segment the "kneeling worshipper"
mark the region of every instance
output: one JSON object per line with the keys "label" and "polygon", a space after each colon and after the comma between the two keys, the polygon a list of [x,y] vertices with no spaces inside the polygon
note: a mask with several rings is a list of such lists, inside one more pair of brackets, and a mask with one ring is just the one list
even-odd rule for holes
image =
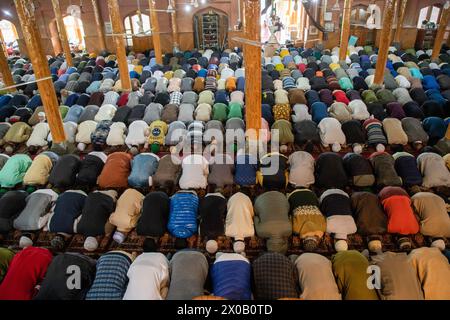
{"label": "kneeling worshipper", "polygon": [[402,186],[402,181],[395,169],[395,160],[392,155],[386,152],[375,152],[370,155],[369,159],[373,167],[376,180],[376,185],[380,188],[387,186]]}
{"label": "kneeling worshipper", "polygon": [[152,182],[154,187],[166,190],[170,190],[174,188],[178,184],[178,180],[181,173],[181,161],[178,161],[177,155],[173,155],[173,152],[175,152],[175,148],[171,148],[171,154],[166,155],[161,158],[158,163],[158,166],[155,173],[152,177]]}
{"label": "kneeling worshipper", "polygon": [[315,183],[317,187],[327,189],[332,188],[336,188],[343,189],[348,185],[348,180],[342,158],[338,154],[331,152],[325,152],[320,154],[316,161],[315,168]]}
{"label": "kneeling worshipper", "polygon": [[368,275],[367,271],[369,264],[367,258],[356,250],[340,251],[331,258],[333,270],[337,285],[342,296],[343,300],[379,300],[375,288],[371,289],[367,286]]}
{"label": "kneeling worshipper", "polygon": [[28,247],[15,254],[9,265],[6,275],[0,285],[0,300],[31,300],[38,292],[37,286],[41,284],[46,275],[48,267],[51,262],[53,257],[51,253],[48,249],[35,247]]}
{"label": "kneeling worshipper", "polygon": [[125,140],[125,144],[127,145],[130,150],[132,154],[137,154],[140,147],[144,145],[147,141],[149,133],[150,133],[148,129],[148,125],[145,121],[141,120],[137,120],[128,125],[128,133]]}
{"label": "kneeling worshipper", "polygon": [[47,138],[50,131],[50,129],[48,123],[44,122],[35,125],[28,140],[26,142],[26,146],[27,146],[30,153],[32,154],[36,153],[36,151],[42,148],[42,150],[46,149],[48,147],[48,143]]}
{"label": "kneeling worshipper", "polygon": [[17,122],[12,124],[2,139],[4,143],[4,147],[5,153],[10,154],[14,153],[14,148],[19,145],[25,143],[29,139],[32,132],[32,128],[28,124],[24,122]]}
{"label": "kneeling worshipper", "polygon": [[6,234],[10,232],[13,228],[13,222],[19,215],[26,205],[26,199],[28,195],[27,191],[19,190],[10,190],[3,194],[3,195],[0,199],[0,234]]}
{"label": "kneeling worshipper", "polygon": [[[257,180],[259,184],[263,187],[268,190],[278,190],[286,188],[288,181],[288,158],[284,155],[277,152],[270,152],[261,157],[260,162],[260,167],[257,173]],[[275,170],[277,172],[271,172]]]}
{"label": "kneeling worshipper", "polygon": [[245,238],[254,236],[254,225],[253,221],[254,211],[251,199],[246,195],[240,192],[238,192],[229,198],[227,205],[227,214],[225,224],[225,235],[234,239],[233,250],[237,253],[245,252],[245,245],[244,240]]}
{"label": "kneeling worshipper", "polygon": [[130,187],[137,188],[147,188],[152,185],[152,177],[156,171],[158,166],[158,163],[160,159],[156,154],[152,153],[141,153],[133,157],[131,161],[131,172],[128,178],[128,183]]}
{"label": "kneeling worshipper", "polygon": [[15,229],[21,231],[21,236],[19,242],[19,247],[23,248],[32,245],[35,236],[35,232],[44,228],[47,224],[51,214],[51,210],[58,197],[57,193],[51,189],[38,189],[25,198],[26,205],[20,213],[13,223]]}
{"label": "kneeling worshipper", "polygon": [[134,258],[132,255],[124,251],[110,251],[101,255],[96,264],[96,273],[92,285],[86,295],[85,300],[122,300],[126,290],[128,281],[127,273]]}
{"label": "kneeling worshipper", "polygon": [[447,168],[444,160],[439,154],[429,152],[425,152],[420,154],[417,158],[417,164],[422,175],[423,179],[422,186],[428,188],[439,187],[443,186],[448,187],[450,186],[450,172]]}
{"label": "kneeling worshipper", "polygon": [[290,167],[289,176],[289,182],[292,186],[297,187],[303,187],[307,188],[315,182],[314,172],[314,168],[315,162],[313,157],[310,153],[303,151],[296,151],[289,156],[288,161]]}
{"label": "kneeling worshipper", "polygon": [[181,189],[205,189],[207,186],[207,179],[209,172],[209,164],[207,160],[200,154],[192,154],[185,157],[182,161],[182,173],[179,180],[179,185]]}
{"label": "kneeling worshipper", "polygon": [[377,290],[381,300],[423,300],[424,297],[420,283],[414,268],[406,253],[384,252],[386,253],[379,253],[371,257],[371,263],[379,267],[380,269],[380,280],[381,288]]}
{"label": "kneeling worshipper", "polygon": [[57,161],[59,156],[54,153],[49,151],[45,151],[37,155],[33,160],[30,167],[28,169],[23,178],[23,184],[30,186],[45,186],[49,179],[50,173]]}
{"label": "kneeling worshipper", "polygon": [[317,145],[321,143],[320,137],[319,130],[316,123],[311,120],[303,120],[294,124],[294,134],[295,132],[294,139],[296,144],[306,151],[310,153],[313,151],[315,145]]}
{"label": "kneeling worshipper", "polygon": [[155,245],[159,238],[163,236],[167,231],[167,225],[169,220],[170,204],[170,199],[167,194],[161,191],[154,191],[147,194],[143,200],[142,211],[136,226],[136,233],[140,236],[149,237],[146,241],[151,243],[151,245]]}
{"label": "kneeling worshipper", "polygon": [[51,241],[51,246],[56,250],[62,250],[64,247],[66,238],[75,233],[76,233],[76,223],[82,212],[87,196],[85,192],[81,190],[67,190],[59,196],[56,201],[55,206],[48,222],[48,230],[53,233],[58,233]]}
{"label": "kneeling worshipper", "polygon": [[448,214],[445,201],[439,196],[430,192],[418,192],[411,197],[412,204],[415,214],[419,217],[420,229],[420,233],[431,238],[431,246],[436,247],[443,251],[445,248],[445,243],[443,238],[450,238],[450,218]]}
{"label": "kneeling worshipper", "polygon": [[110,215],[114,212],[117,199],[117,192],[114,190],[97,190],[88,194],[80,217],[76,225],[77,233],[85,236],[84,247],[87,251],[93,251],[97,249],[99,242],[99,237],[112,232],[113,228],[108,222]]}
{"label": "kneeling worshipper", "polygon": [[319,244],[326,230],[326,220],[319,209],[319,201],[314,192],[308,189],[297,189],[288,195],[288,199],[290,206],[290,213],[292,217],[293,225],[292,230],[294,233],[299,235],[302,240],[303,248],[307,251],[314,251]]}
{"label": "kneeling worshipper", "polygon": [[75,185],[76,179],[77,174],[79,170],[81,161],[78,155],[72,154],[66,154],[58,158],[58,160],[50,173],[49,182],[53,187],[62,189],[71,187]]}
{"label": "kneeling worshipper", "polygon": [[366,136],[361,125],[361,122],[357,120],[349,120],[342,123],[341,128],[345,135],[347,145],[352,147],[354,153],[360,154],[363,150],[363,146],[365,145],[366,141]]}
{"label": "kneeling worshipper", "polygon": [[367,238],[368,248],[371,252],[380,252],[382,249],[382,237],[387,231],[387,219],[377,195],[371,192],[363,191],[359,192],[355,192],[351,194],[352,207],[356,221],[358,233]]}
{"label": "kneeling worshipper", "polygon": [[124,191],[117,201],[116,208],[114,212],[109,216],[109,223],[116,227],[116,231],[114,232],[113,237],[114,241],[120,244],[124,241],[127,235],[136,225],[141,213],[142,204],[144,197],[140,192],[134,189],[129,188]]}
{"label": "kneeling worshipper", "polygon": [[320,202],[320,209],[321,211],[327,219],[327,228],[326,232],[333,235],[335,240],[335,248],[336,252],[348,250],[347,237],[350,234],[356,233],[357,229],[355,222],[352,216],[351,201],[347,193],[339,189],[327,189],[321,196],[319,200]]}
{"label": "kneeling worshipper", "polygon": [[389,186],[384,188],[379,192],[378,196],[387,216],[387,232],[398,235],[399,236],[398,241],[400,249],[409,249],[411,245],[408,235],[419,233],[419,225],[416,216],[415,216],[411,206],[411,200],[407,192],[399,187]]}
{"label": "kneeling worshipper", "polygon": [[23,182],[23,179],[32,162],[31,158],[25,154],[17,154],[10,157],[4,165],[0,171],[0,186],[3,188],[13,188],[17,185]]}
{"label": "kneeling worshipper", "polygon": [[214,296],[220,297],[231,300],[249,300],[252,298],[251,285],[251,265],[248,259],[242,255],[237,253],[226,253],[218,252],[216,255],[216,259],[211,267],[212,292]]}
{"label": "kneeling worshipper", "polygon": [[78,173],[76,177],[76,183],[81,186],[93,187],[96,186],[98,177],[101,173],[103,169],[105,163],[107,159],[107,157],[105,153],[97,151],[93,151],[84,156],[85,157],[81,160]]}
{"label": "kneeling worshipper", "polygon": [[91,137],[94,132],[95,131],[98,123],[92,120],[88,120],[79,124],[77,133],[75,137],[75,141],[77,144],[77,149],[80,151],[84,151],[89,144],[91,144]]}
{"label": "kneeling worshipper", "polygon": [[423,247],[412,250],[408,256],[409,259],[413,266],[421,284],[425,299],[428,300],[450,300],[450,265],[445,257],[438,248],[431,248]]}
{"label": "kneeling worshipper", "polygon": [[6,274],[10,264],[15,254],[14,252],[6,248],[0,248],[0,285],[3,280]]}
{"label": "kneeling worshipper", "polygon": [[347,153],[343,158],[343,162],[348,175],[351,179],[354,186],[359,187],[368,187],[372,186],[375,182],[375,177],[373,173],[373,169],[368,159],[361,155],[356,153]]}
{"label": "kneeling worshipper", "polygon": [[365,129],[367,133],[367,144],[372,147],[377,148],[375,149],[379,152],[383,152],[385,150],[385,146],[388,142],[387,139],[384,134],[383,130],[383,126],[381,121],[377,119],[373,119],[371,118],[364,121],[363,126]]}
{"label": "kneeling worshipper", "polygon": [[269,253],[264,253],[253,261],[252,266],[254,285],[254,296],[256,300],[274,300],[284,298],[298,298],[299,294],[298,289],[298,277],[297,270],[293,262],[284,255],[276,252],[267,252]]}
{"label": "kneeling worshipper", "polygon": [[289,203],[285,195],[278,191],[269,191],[262,194],[255,199],[254,209],[255,213],[254,220],[255,229],[258,236],[266,239],[266,244],[268,252],[278,252],[283,254],[287,252],[288,246],[288,238],[292,233],[292,223],[289,217]]}
{"label": "kneeling worshipper", "polygon": [[319,130],[322,144],[325,148],[331,146],[333,152],[340,152],[342,145],[346,145],[346,138],[344,132],[342,131],[340,122],[336,119],[327,117],[327,118],[322,119],[318,125]]}
{"label": "kneeling worshipper", "polygon": [[403,131],[402,125],[400,120],[395,118],[385,118],[382,123],[383,125],[383,129],[386,134],[388,144],[393,145],[406,145],[408,142],[408,137],[404,130]]}
{"label": "kneeling worshipper", "polygon": [[201,252],[193,250],[181,250],[174,254],[169,263],[171,279],[166,300],[190,300],[195,297],[204,295],[205,290],[204,287],[208,274],[209,265],[207,260]]}
{"label": "kneeling worshipper", "polygon": [[395,160],[395,169],[401,179],[403,183],[403,186],[407,187],[418,186],[422,185],[422,180],[423,182],[422,176],[417,166],[416,158],[409,153],[405,152],[397,152],[392,156]]}
{"label": "kneeling worshipper", "polygon": [[420,120],[416,118],[412,117],[406,117],[401,120],[402,127],[406,134],[408,138],[408,142],[417,150],[422,148],[422,146],[427,145],[429,137],[425,130],[423,128]]}
{"label": "kneeling worshipper", "polygon": [[178,244],[183,247],[185,247],[186,239],[194,235],[197,231],[197,220],[199,199],[195,191],[189,191],[181,190],[173,195],[170,200],[170,207],[169,218],[167,228],[171,235],[179,239]]}
{"label": "kneeling worshipper", "polygon": [[219,191],[214,193],[208,193],[200,200],[199,207],[199,234],[205,239],[207,239],[206,244],[206,249],[208,253],[213,254],[217,253],[218,247],[217,238],[225,234],[225,221],[227,213],[227,200]]}
{"label": "kneeling worshipper", "polygon": [[169,263],[166,257],[162,253],[152,252],[144,252],[137,257],[130,266],[127,274],[128,278],[128,284],[122,300],[165,300],[168,292],[170,279],[169,268]]}
{"label": "kneeling worshipper", "polygon": [[132,157],[129,153],[123,152],[116,152],[109,154],[100,175],[98,177],[98,186],[103,189],[115,188],[124,189],[128,187],[128,178],[130,174],[131,168],[131,161]]}
{"label": "kneeling worshipper", "polygon": [[331,261],[322,255],[315,253],[304,253],[299,256],[292,256],[289,258],[296,258],[294,262],[297,269],[299,279],[300,291],[300,298],[307,300],[340,300],[342,299],[333,273]]}
{"label": "kneeling worshipper", "polygon": [[[38,294],[32,299],[37,300],[84,300],[85,296],[92,284],[95,276],[95,270],[96,261],[89,257],[80,253],[72,253],[68,252],[55,256],[48,267],[46,275],[42,282]],[[73,273],[69,272],[74,266],[78,267],[80,277],[79,282],[79,287],[73,287],[69,286]]]}
{"label": "kneeling worshipper", "polygon": [[222,190],[227,187],[232,186],[234,181],[234,173],[235,167],[233,158],[228,154],[224,154],[217,152],[215,152],[213,157],[209,161],[209,165],[208,184],[214,188],[212,190],[220,189]]}

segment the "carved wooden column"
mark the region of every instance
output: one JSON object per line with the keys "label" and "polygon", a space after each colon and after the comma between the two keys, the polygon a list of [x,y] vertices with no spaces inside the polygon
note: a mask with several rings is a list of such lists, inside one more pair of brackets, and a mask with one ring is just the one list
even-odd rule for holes
{"label": "carved wooden column", "polygon": [[390,44],[390,35],[392,27],[395,9],[396,4],[397,0],[386,0],[384,11],[384,16],[383,23],[379,45],[378,57],[377,58],[375,74],[374,81],[374,85],[382,85],[384,81],[384,74],[386,67],[387,60],[388,56],[388,52]]}
{"label": "carved wooden column", "polygon": [[[246,129],[254,129],[258,133],[261,126],[261,100],[262,96],[261,81],[261,62],[261,46],[247,44],[243,44],[246,81],[245,88],[245,103]],[[261,43],[260,30],[260,0],[244,0],[244,14],[245,18],[244,33],[246,38],[257,43]]]}
{"label": "carved wooden column", "polygon": [[160,35],[160,30],[158,16],[157,11],[155,11],[155,1],[153,0],[149,0],[150,15],[152,32],[151,34],[152,36],[153,43],[155,54],[156,61],[159,65],[163,63],[162,58],[162,53]]}
{"label": "carved wooden column", "polygon": [[113,37],[116,48],[115,49],[117,57],[119,68],[120,78],[122,87],[124,91],[131,91],[131,82],[129,72],[125,46],[124,41],[124,31],[122,19],[119,8],[118,0],[107,0],[113,32],[115,34]]}
{"label": "carved wooden column", "polygon": [[440,51],[442,46],[444,37],[446,30],[446,28],[449,22],[450,12],[450,2],[448,1],[447,1],[444,6],[439,23],[439,26],[437,32],[435,41],[433,46],[433,50],[431,58],[436,60],[439,56]]}
{"label": "carved wooden column", "polygon": [[33,68],[37,80],[47,78],[49,79],[38,81],[37,84],[46,115],[49,125],[54,143],[60,143],[66,140],[58,102],[55,91],[48,64],[41,42],[40,33],[37,26],[34,14],[34,6],[32,0],[14,0],[18,16],[20,21],[24,39]]}
{"label": "carved wooden column", "polygon": [[98,4],[98,0],[91,0],[96,24],[96,27],[98,38],[99,43],[102,50],[104,50],[107,48],[106,43],[104,28],[104,24]]}
{"label": "carved wooden column", "polygon": [[[174,12],[171,12],[171,20],[172,34],[172,38],[174,51],[177,50],[179,50],[180,47],[178,30],[177,23],[177,16],[176,11],[172,11]],[[176,0],[168,0],[171,1],[173,8],[176,9]]]}
{"label": "carved wooden column", "polygon": [[[3,34],[2,33],[0,29],[0,39],[2,42],[2,46],[0,49],[0,73],[2,74],[3,82],[6,88],[7,87],[15,85],[11,72],[10,68],[9,70],[7,51],[6,50],[6,46],[4,42]],[[6,91],[11,92],[17,91],[15,89],[11,89]]]}
{"label": "carved wooden column", "polygon": [[342,61],[346,60],[347,52],[348,48],[348,44],[350,33],[350,26],[351,12],[352,0],[345,0],[344,5],[342,19],[341,34],[339,50],[339,60]]}
{"label": "carved wooden column", "polygon": [[400,40],[404,20],[406,9],[407,4],[408,0],[398,0],[397,16],[397,20],[395,33],[393,42],[399,45],[401,41],[401,38]]}
{"label": "carved wooden column", "polygon": [[57,26],[61,43],[66,60],[68,66],[73,66],[72,58],[71,53],[70,47],[66,30],[62,16],[60,7],[59,0],[51,0],[53,8],[53,9],[56,19]]}

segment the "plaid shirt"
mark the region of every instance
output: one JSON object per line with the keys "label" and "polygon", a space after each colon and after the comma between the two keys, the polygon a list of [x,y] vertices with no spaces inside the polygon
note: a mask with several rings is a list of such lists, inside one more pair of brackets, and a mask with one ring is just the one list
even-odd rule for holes
{"label": "plaid shirt", "polygon": [[181,101],[183,97],[183,95],[182,93],[178,91],[175,91],[170,94],[170,104],[174,104],[178,106],[181,104]]}
{"label": "plaid shirt", "polygon": [[256,299],[271,300],[283,298],[299,298],[298,283],[298,275],[296,267],[288,258],[281,254],[272,252],[269,252],[257,258],[252,264],[255,286],[254,294]]}
{"label": "plaid shirt", "polygon": [[123,253],[106,253],[99,258],[96,267],[97,271],[96,272],[94,281],[86,296],[86,300],[122,300],[124,294],[126,289],[128,280],[127,273],[131,263],[131,259]]}

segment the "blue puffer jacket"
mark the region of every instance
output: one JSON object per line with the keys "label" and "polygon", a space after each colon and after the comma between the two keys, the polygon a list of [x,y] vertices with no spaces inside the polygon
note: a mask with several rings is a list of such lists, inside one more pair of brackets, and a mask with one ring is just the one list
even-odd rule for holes
{"label": "blue puffer jacket", "polygon": [[213,285],[213,294],[216,296],[222,297],[233,300],[251,300],[251,268],[249,263],[241,260],[226,260],[214,263],[211,269],[211,277]]}
{"label": "blue puffer jacket", "polygon": [[197,195],[195,193],[183,191],[179,191],[171,197],[169,218],[168,227],[170,234],[178,238],[188,238],[197,232],[197,216],[199,200]]}
{"label": "blue puffer jacket", "polygon": [[134,157],[131,164],[132,168],[130,176],[128,178],[128,183],[131,187],[138,188],[147,187],[152,185],[152,181],[151,176],[154,175],[158,167],[159,157],[152,153],[142,153]]}

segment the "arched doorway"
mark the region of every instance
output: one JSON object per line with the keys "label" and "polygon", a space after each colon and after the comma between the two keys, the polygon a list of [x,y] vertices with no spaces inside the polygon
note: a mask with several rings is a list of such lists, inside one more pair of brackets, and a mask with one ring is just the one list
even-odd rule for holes
{"label": "arched doorway", "polygon": [[[83,23],[81,19],[69,15],[62,18],[65,26],[69,44],[72,51],[77,51],[85,49],[85,42],[84,38],[85,34],[84,32]],[[55,55],[62,53],[63,49],[60,41],[59,34],[57,26],[56,19],[53,19],[49,24],[49,29],[54,52]]]}
{"label": "arched doorway", "polygon": [[149,15],[141,13],[140,11],[136,11],[125,17],[124,22],[126,37],[126,43],[128,48],[132,47],[134,51],[142,52],[150,48],[150,40],[151,30],[150,19]]}
{"label": "arched doorway", "polygon": [[85,42],[84,38],[85,34],[84,32],[83,23],[81,19],[69,15],[63,18],[64,23],[66,30],[69,43],[71,50],[85,50]]}
{"label": "arched doorway", "polygon": [[222,49],[227,47],[229,22],[228,17],[225,12],[219,10],[214,8],[207,8],[196,13],[193,18],[194,26],[194,44],[196,48],[205,49],[212,49],[210,48]]}
{"label": "arched doorway", "polygon": [[7,20],[0,20],[0,27],[2,39],[1,37],[0,40],[2,43],[3,49],[10,55],[12,54],[14,50],[19,50],[18,43],[17,44],[18,36],[17,29],[13,23]]}

